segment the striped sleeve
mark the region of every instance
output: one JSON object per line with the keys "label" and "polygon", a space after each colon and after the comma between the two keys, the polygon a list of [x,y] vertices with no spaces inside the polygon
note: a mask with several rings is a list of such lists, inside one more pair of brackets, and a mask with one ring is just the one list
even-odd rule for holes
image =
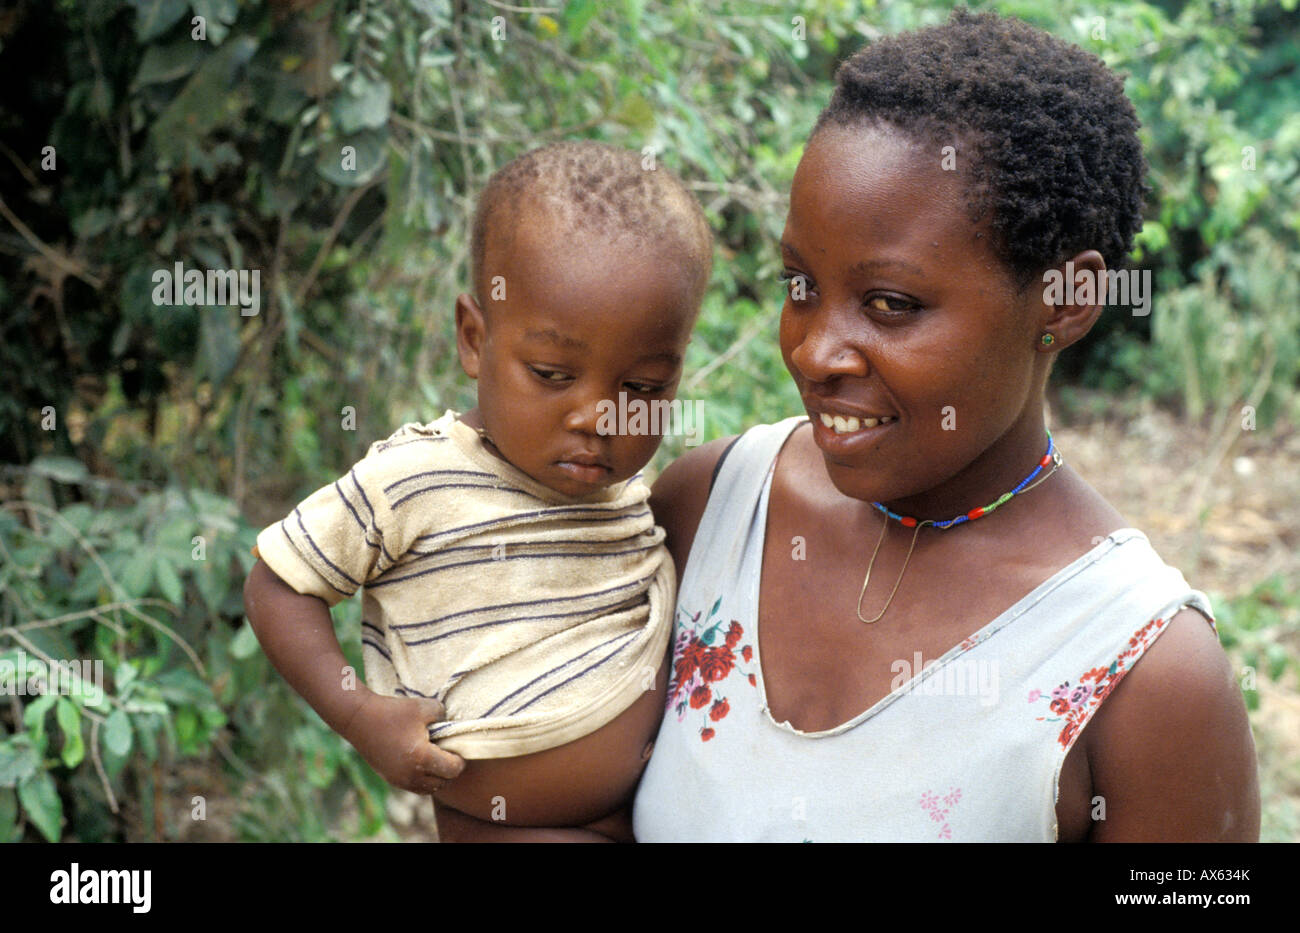
{"label": "striped sleeve", "polygon": [[318,596],[331,606],[353,595],[364,584],[386,571],[407,552],[418,529],[392,510],[385,490],[428,468],[431,444],[450,442],[444,437],[428,436],[427,443],[386,441],[373,445],[366,457],[336,481],[315,491],[280,521],[264,529],[257,538],[258,554],[276,574],[300,594]]}

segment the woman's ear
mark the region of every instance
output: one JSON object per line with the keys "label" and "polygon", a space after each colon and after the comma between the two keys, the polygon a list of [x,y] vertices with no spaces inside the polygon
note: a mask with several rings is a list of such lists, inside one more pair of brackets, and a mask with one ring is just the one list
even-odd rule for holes
{"label": "woman's ear", "polygon": [[1104,258],[1095,250],[1085,250],[1055,268],[1046,270],[1042,276],[1041,309],[1038,348],[1045,352],[1056,352],[1082,339],[1091,329],[1100,315],[1106,301],[1108,279]]}
{"label": "woman's ear", "polygon": [[468,377],[474,379],[478,378],[483,346],[486,338],[483,312],[473,297],[466,293],[462,293],[457,297],[455,315],[457,349],[462,368]]}

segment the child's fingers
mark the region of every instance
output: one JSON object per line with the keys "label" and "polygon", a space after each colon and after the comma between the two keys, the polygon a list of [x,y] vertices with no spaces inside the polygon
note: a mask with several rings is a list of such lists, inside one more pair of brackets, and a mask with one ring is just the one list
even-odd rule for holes
{"label": "child's fingers", "polygon": [[419,701],[422,715],[426,716],[426,724],[431,724],[445,719],[445,708],[441,702],[435,698],[421,698]]}
{"label": "child's fingers", "polygon": [[465,760],[459,756],[443,749],[434,744],[430,743],[426,759],[424,763],[426,770],[443,780],[455,779],[465,767]]}

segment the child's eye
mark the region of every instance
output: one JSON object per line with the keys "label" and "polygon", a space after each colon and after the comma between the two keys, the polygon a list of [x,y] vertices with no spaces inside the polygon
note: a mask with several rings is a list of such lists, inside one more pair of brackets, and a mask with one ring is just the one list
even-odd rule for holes
{"label": "child's eye", "polygon": [[561,371],[529,366],[528,369],[545,382],[556,384],[560,384],[569,378],[567,374]]}
{"label": "child's eye", "polygon": [[637,382],[628,382],[624,384],[629,390],[635,393],[648,395],[653,394],[658,394],[669,388],[665,385]]}

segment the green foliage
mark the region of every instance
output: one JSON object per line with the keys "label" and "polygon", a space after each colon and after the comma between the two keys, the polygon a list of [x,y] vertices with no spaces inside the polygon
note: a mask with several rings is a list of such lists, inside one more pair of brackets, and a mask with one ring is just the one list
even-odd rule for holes
{"label": "green foliage", "polygon": [[1243,691],[1249,710],[1259,709],[1259,695],[1255,685],[1264,676],[1274,681],[1282,681],[1289,672],[1300,676],[1300,659],[1295,650],[1295,641],[1300,635],[1300,595],[1278,574],[1254,586],[1251,591],[1236,599],[1215,602],[1217,625],[1222,645],[1242,664]]}
{"label": "green foliage", "polygon": [[[253,562],[249,550],[255,534],[225,498],[172,487],[131,497],[97,484],[67,461],[41,460],[23,472],[23,498],[0,502],[0,672],[16,670],[16,676],[0,680],[0,838],[115,840],[141,830],[112,815],[117,801],[132,797],[152,809],[157,781],[184,760],[225,760],[231,783],[248,782],[249,791],[232,829],[245,838],[319,840],[337,836],[340,810],[354,804],[361,817],[356,832],[372,836],[383,823],[384,783],[271,670],[243,616],[238,584]],[[174,812],[141,814],[145,832],[172,839],[191,815],[187,804]],[[338,611],[341,641],[354,665],[360,663],[359,622],[354,601]],[[78,679],[51,673],[50,660],[77,660]]]}
{"label": "green foliage", "polygon": [[[679,394],[704,402],[706,440],[802,410],[777,348],[779,242],[790,180],[839,62],[867,40],[945,19],[952,4],[921,0],[669,3],[652,0],[570,0],[545,13],[439,0],[59,0],[0,17],[0,204],[0,462],[21,463],[0,515],[0,655],[102,660],[107,678],[101,705],[83,693],[0,706],[0,839],[123,836],[109,797],[139,801],[141,825],[165,838],[182,816],[152,812],[162,773],[185,761],[221,763],[242,807],[233,821],[244,839],[334,839],[340,811],[356,810],[360,834],[383,823],[383,783],[278,679],[243,620],[239,591],[255,527],[338,473],[398,424],[473,405],[472,386],[459,371],[451,328],[454,297],[468,287],[468,227],[475,197],[490,173],[520,152],[554,139],[586,137],[654,153],[698,194],[717,237],[714,275]],[[1109,308],[1087,344],[1064,354],[1057,378],[1114,393],[1139,392],[1196,418],[1256,406],[1260,423],[1300,416],[1295,390],[1300,371],[1300,27],[1293,0],[1197,0],[1145,3],[1009,0],[971,5],[1020,16],[1093,51],[1123,72],[1142,123],[1154,191],[1134,263],[1153,272],[1156,293],[1149,318]],[[260,270],[262,309],[154,304],[154,271],[183,268]],[[1269,592],[1226,607],[1221,629],[1266,670],[1276,655]],[[356,602],[335,611],[345,651],[359,661]],[[655,457],[660,467],[684,449],[675,437]]]}

